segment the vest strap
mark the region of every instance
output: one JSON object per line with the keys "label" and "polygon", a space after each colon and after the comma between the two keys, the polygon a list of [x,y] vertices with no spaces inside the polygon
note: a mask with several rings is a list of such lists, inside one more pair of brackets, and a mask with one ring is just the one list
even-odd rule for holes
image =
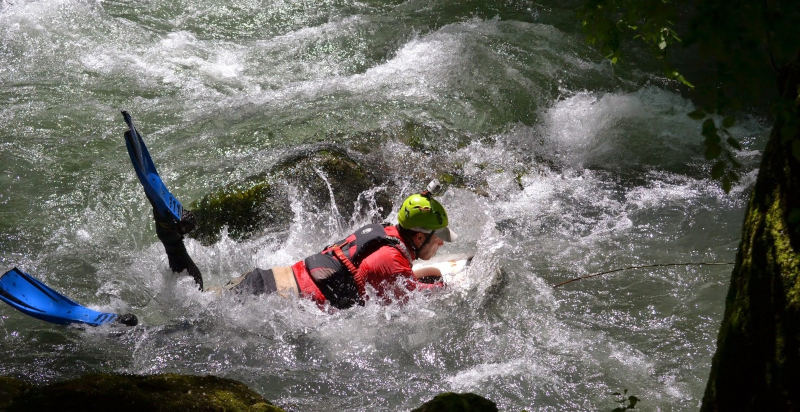
{"label": "vest strap", "polygon": [[340,245],[333,245],[331,249],[336,257],[348,270],[352,275],[357,287],[360,297],[364,297],[366,295],[365,280],[362,276],[359,276],[358,270],[354,264],[347,257],[342,250]]}

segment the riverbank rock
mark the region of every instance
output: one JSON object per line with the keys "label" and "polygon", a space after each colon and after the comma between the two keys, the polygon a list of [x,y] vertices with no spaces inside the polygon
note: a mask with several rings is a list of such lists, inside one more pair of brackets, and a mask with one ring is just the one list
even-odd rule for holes
{"label": "riverbank rock", "polygon": [[[76,411],[231,411],[280,412],[284,411],[238,381],[212,376],[201,376],[170,374],[150,375],[90,374],[79,378],[38,386],[14,378],[0,376],[0,410],[9,412],[41,410]],[[447,392],[438,395],[412,412],[498,412],[494,402],[473,393],[455,393]]]}
{"label": "riverbank rock", "polygon": [[344,150],[334,145],[315,145],[298,149],[288,154],[265,173],[249,177],[245,181],[230,185],[206,196],[190,206],[199,222],[196,229],[189,235],[207,244],[217,241],[223,227],[227,227],[229,236],[235,240],[243,240],[265,230],[276,232],[285,231],[293,217],[290,190],[297,190],[296,196],[301,196],[305,206],[325,210],[337,210],[341,216],[350,216],[358,206],[366,207],[366,203],[373,202],[387,214],[391,206],[391,199],[378,193],[374,199],[363,199],[360,195],[369,189],[380,184],[379,180]]}
{"label": "riverbank rock", "polygon": [[13,399],[17,397],[32,386],[17,379],[9,377],[0,376],[0,411],[6,411],[12,403]]}
{"label": "riverbank rock", "polygon": [[271,412],[283,411],[241,383],[233,380],[211,376],[197,376],[170,374],[144,376],[105,374],[92,374],[75,379],[42,386],[29,385],[12,378],[0,377],[0,410],[9,411],[55,410],[62,411],[124,411],[128,410],[149,411],[257,411]]}
{"label": "riverbank rock", "polygon": [[[765,149],[758,175],[745,215],[742,234],[725,304],[725,310],[717,338],[717,345],[700,411],[756,410],[791,411],[800,410],[800,392],[797,384],[800,380],[800,152],[791,153],[791,141],[800,146],[800,128],[784,126],[779,119],[775,124]],[[792,76],[788,76],[782,93],[800,101],[800,56],[797,57]],[[800,125],[800,109],[795,114],[794,125]]]}
{"label": "riverbank rock", "polygon": [[[262,233],[285,233],[294,218],[296,202],[302,202],[303,211],[321,214],[330,213],[347,221],[352,216],[370,215],[375,223],[392,215],[393,202],[403,200],[399,197],[410,189],[424,190],[430,180],[436,178],[446,187],[453,187],[472,191],[480,195],[487,195],[488,183],[483,179],[468,178],[463,172],[463,159],[449,159],[447,153],[420,148],[422,160],[406,164],[398,164],[397,158],[387,159],[382,152],[374,148],[389,137],[355,136],[354,149],[349,150],[334,144],[314,144],[290,150],[265,172],[256,174],[212,192],[189,206],[196,218],[197,226],[189,235],[205,244],[217,242],[224,227],[232,240],[242,241]],[[426,129],[415,126],[401,129],[407,132],[402,137],[428,142]]]}
{"label": "riverbank rock", "polygon": [[498,410],[495,403],[479,395],[472,393],[457,393],[447,392],[438,395],[429,401],[417,408],[412,410],[412,412],[497,412]]}

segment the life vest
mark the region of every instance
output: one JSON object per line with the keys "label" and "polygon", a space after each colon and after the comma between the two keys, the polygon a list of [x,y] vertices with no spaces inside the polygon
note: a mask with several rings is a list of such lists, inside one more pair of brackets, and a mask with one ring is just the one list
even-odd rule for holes
{"label": "life vest", "polygon": [[398,249],[411,261],[411,256],[402,241],[396,227],[377,224],[370,224],[359,229],[345,239],[325,248],[322,252],[312,255],[305,259],[305,269],[324,296],[332,306],[341,309],[347,308],[356,304],[363,305],[364,301],[366,280],[363,274],[358,274],[358,268],[361,262],[368,256],[384,246],[392,246]]}

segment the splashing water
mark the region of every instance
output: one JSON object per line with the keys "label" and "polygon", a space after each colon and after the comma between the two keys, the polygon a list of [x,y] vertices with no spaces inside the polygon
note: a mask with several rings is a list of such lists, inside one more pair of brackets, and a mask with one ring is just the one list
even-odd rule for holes
{"label": "splashing water", "polygon": [[[748,171],[741,184],[725,195],[709,178],[711,165],[704,159],[696,122],[685,115],[693,105],[675,92],[627,74],[615,76],[576,35],[558,27],[571,12],[531,2],[482,7],[468,2],[240,1],[147,2],[62,0],[54,2],[0,1],[0,117],[0,258],[6,267],[20,266],[62,292],[98,310],[137,313],[142,325],[127,330],[59,328],[0,307],[1,348],[7,355],[0,374],[43,383],[95,372],[214,374],[240,380],[286,410],[399,410],[413,408],[442,391],[472,391],[494,400],[502,410],[595,410],[615,407],[611,392],[627,389],[648,409],[692,409],[700,405],[729,275],[728,268],[677,266],[625,272],[553,289],[552,284],[583,274],[639,264],[697,261],[731,261],[735,254],[746,200],[767,130],[755,117],[731,129],[746,147],[737,155]],[[284,237],[270,233],[239,243],[224,235],[210,246],[189,239],[186,246],[210,284],[221,284],[253,268],[292,264],[376,217],[395,219],[374,200],[379,193],[408,193],[441,169],[462,179],[440,196],[460,241],[442,248],[441,254],[476,254],[470,269],[437,294],[412,293],[408,302],[327,313],[309,301],[265,295],[242,303],[197,292],[189,278],[176,279],[154,234],[151,214],[125,153],[119,109],[131,110],[144,133],[165,183],[186,203],[224,185],[264,171],[293,148],[324,141],[362,153],[379,167],[385,183],[361,194],[354,216],[342,216],[334,201],[325,211],[308,204],[302,187],[287,187],[293,218]],[[400,132],[414,127],[427,132],[417,141]]]}

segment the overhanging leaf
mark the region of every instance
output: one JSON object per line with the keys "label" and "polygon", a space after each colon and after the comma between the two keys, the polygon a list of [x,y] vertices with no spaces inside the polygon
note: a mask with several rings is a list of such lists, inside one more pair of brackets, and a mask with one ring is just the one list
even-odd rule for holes
{"label": "overhanging leaf", "polygon": [[726,175],[726,176],[723,177],[721,181],[723,190],[727,193],[729,193],[732,187],[732,182],[730,177]]}
{"label": "overhanging leaf", "polygon": [[715,137],[717,128],[713,120],[711,119],[707,119],[703,122],[702,127],[702,135],[708,138],[713,135],[714,135]]}
{"label": "overhanging leaf", "polygon": [[702,110],[698,109],[689,113],[688,114],[689,117],[695,120],[700,120],[706,117],[706,113]]}
{"label": "overhanging leaf", "polygon": [[742,147],[738,140],[732,137],[729,137],[727,140],[728,145],[729,145],[735,149],[738,150],[742,150]]}
{"label": "overhanging leaf", "polygon": [[732,116],[728,116],[724,118],[722,124],[724,128],[729,128],[733,126],[735,122],[735,118]]}
{"label": "overhanging leaf", "polygon": [[722,161],[718,161],[713,165],[711,173],[713,179],[719,179],[723,174],[724,173],[726,164]]}
{"label": "overhanging leaf", "polygon": [[708,160],[712,160],[718,157],[721,153],[722,152],[721,147],[719,144],[709,143],[707,140],[706,145],[705,158]]}
{"label": "overhanging leaf", "polygon": [[629,403],[628,408],[633,409],[640,399],[635,396],[630,396],[628,399]]}
{"label": "overhanging leaf", "polygon": [[677,71],[673,72],[673,77],[681,83],[688,87],[693,89],[696,86],[690,82],[682,75],[678,72]]}

